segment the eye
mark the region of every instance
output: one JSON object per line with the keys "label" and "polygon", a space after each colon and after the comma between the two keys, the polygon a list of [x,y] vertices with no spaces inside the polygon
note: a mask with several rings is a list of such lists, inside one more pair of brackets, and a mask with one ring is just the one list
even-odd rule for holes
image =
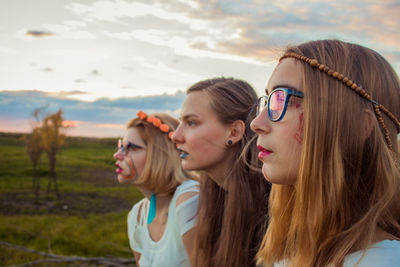
{"label": "eye", "polygon": [[303,102],[301,101],[302,99],[297,97],[291,96],[288,101],[288,106],[292,106],[299,107],[299,105]]}
{"label": "eye", "polygon": [[129,142],[128,143],[126,146],[126,149],[129,151],[136,151],[141,149],[144,148],[140,146]]}
{"label": "eye", "polygon": [[190,120],[188,120],[187,123],[190,127],[196,126],[196,123],[194,121]]}

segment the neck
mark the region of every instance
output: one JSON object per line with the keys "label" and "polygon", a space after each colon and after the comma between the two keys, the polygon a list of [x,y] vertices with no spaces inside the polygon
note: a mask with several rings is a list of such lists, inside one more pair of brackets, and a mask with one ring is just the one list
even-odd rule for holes
{"label": "neck", "polygon": [[232,168],[233,161],[232,161],[231,157],[227,157],[226,159],[216,164],[211,168],[207,170],[204,171],[218,186],[225,190],[227,190],[228,187],[226,183],[227,183],[229,179],[228,174],[229,176],[229,169]]}
{"label": "neck", "polygon": [[[169,194],[168,195],[162,194],[157,194],[156,197],[156,210],[158,214],[160,212],[158,211],[168,210],[170,202],[172,199],[173,195]],[[150,200],[152,195],[152,192],[148,189],[147,188],[138,186],[138,188],[148,200]]]}
{"label": "neck", "polygon": [[156,211],[159,212],[159,211],[161,212],[169,209],[169,205],[172,199],[173,195],[164,195],[162,196],[156,195]]}

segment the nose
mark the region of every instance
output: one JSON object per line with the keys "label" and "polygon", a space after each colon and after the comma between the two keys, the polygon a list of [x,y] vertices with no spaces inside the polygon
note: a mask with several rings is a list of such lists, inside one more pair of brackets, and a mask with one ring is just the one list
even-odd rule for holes
{"label": "nose", "polygon": [[259,135],[269,133],[271,130],[270,124],[271,122],[268,117],[266,108],[264,110],[257,115],[252,121],[250,125],[251,130],[254,132]]}
{"label": "nose", "polygon": [[117,149],[119,150],[115,152],[113,156],[115,160],[116,159],[119,160],[123,160],[124,156],[121,151],[121,149]]}
{"label": "nose", "polygon": [[172,136],[172,141],[177,144],[180,144],[184,142],[184,136],[183,138],[181,123],[179,123],[178,127],[177,127]]}

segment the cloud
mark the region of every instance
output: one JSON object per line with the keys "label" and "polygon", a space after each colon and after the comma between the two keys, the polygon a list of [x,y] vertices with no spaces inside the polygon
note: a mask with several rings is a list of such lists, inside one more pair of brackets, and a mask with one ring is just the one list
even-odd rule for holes
{"label": "cloud", "polygon": [[[186,87],[196,81],[214,76],[233,76],[247,80],[259,89],[263,88],[272,69],[272,61],[279,57],[283,48],[289,44],[296,44],[315,39],[336,38],[361,44],[377,51],[387,58],[396,69],[400,69],[400,59],[398,49],[400,45],[399,22],[399,2],[392,0],[375,1],[370,0],[362,1],[292,0],[272,1],[254,0],[250,1],[150,0],[95,0],[91,1],[77,0],[54,4],[49,0],[49,9],[33,18],[32,12],[14,13],[19,18],[11,21],[3,31],[17,32],[19,39],[31,41],[12,40],[12,36],[3,35],[12,42],[2,42],[8,45],[0,48],[5,76],[0,81],[2,89],[38,88],[45,91],[74,90],[87,91],[87,94],[75,94],[76,98],[93,99],[106,95],[110,97],[153,94],[163,92],[172,92]],[[51,74],[42,71],[47,66],[55,70]],[[25,68],[29,62],[36,62],[36,67]],[[15,10],[21,7],[15,3]],[[52,96],[63,98],[67,95]],[[27,11],[32,7],[27,3]]]}
{"label": "cloud", "polygon": [[68,128],[73,127],[77,127],[79,123],[79,121],[68,120],[64,120],[62,124],[63,127],[67,127]]}
{"label": "cloud", "polygon": [[71,121],[81,121],[93,123],[98,123],[106,125],[113,124],[124,124],[130,119],[135,116],[138,110],[145,110],[149,113],[156,112],[168,112],[170,114],[179,109],[183,102],[185,95],[182,91],[172,95],[165,94],[152,96],[111,99],[103,98],[93,102],[87,102],[65,98],[67,96],[82,92],[75,92],[55,94],[47,93],[36,90],[25,90],[23,91],[0,91],[0,114],[7,118],[25,120],[33,118],[33,111],[41,107],[47,107],[44,111],[49,113],[56,112],[59,108],[63,109],[66,120]]}
{"label": "cloud", "polygon": [[189,25],[191,29],[204,28],[207,26],[204,21],[191,17],[189,17],[171,8],[171,9],[166,10],[164,4],[163,6],[153,2],[152,4],[137,2],[130,2],[118,0],[119,1],[99,1],[89,4],[73,3],[65,7],[78,15],[101,21],[106,21],[121,24],[127,24],[123,20],[127,18],[133,18],[146,16],[150,15],[168,21],[177,21],[183,24]]}
{"label": "cloud", "polygon": [[125,132],[126,126],[125,124],[106,124],[87,122],[78,122],[77,126],[75,127],[71,127],[66,130],[66,134],[70,136],[75,136],[96,137],[122,137]]}
{"label": "cloud", "polygon": [[0,132],[15,132],[24,133],[29,132],[32,130],[31,121],[30,121],[26,119],[14,119],[16,118],[11,119],[3,115],[0,115]]}
{"label": "cloud", "polygon": [[259,64],[259,62],[250,58],[229,53],[217,48],[221,48],[215,40],[211,39],[204,34],[200,34],[195,37],[185,34],[185,32],[173,32],[161,30],[149,29],[138,29],[130,32],[118,33],[113,34],[109,33],[104,33],[108,36],[125,40],[136,40],[152,44],[158,46],[168,47],[174,51],[175,55],[183,56],[193,58],[209,58],[227,60],[244,62],[254,64]]}
{"label": "cloud", "polygon": [[72,22],[68,21],[64,24],[43,24],[42,27],[48,29],[53,32],[58,34],[53,34],[50,39],[67,40],[89,40],[96,39],[96,36],[88,31],[79,29],[79,28],[84,26],[87,24],[70,23]]}
{"label": "cloud", "polygon": [[120,124],[115,124],[109,123],[105,124],[103,123],[99,123],[94,126],[97,128],[101,128],[116,129],[122,129],[126,128],[124,126]]}
{"label": "cloud", "polygon": [[44,106],[43,115],[55,112],[61,107],[63,111],[65,120],[65,126],[68,126],[67,134],[77,136],[88,136],[101,137],[122,136],[127,122],[132,118],[136,116],[137,111],[143,110],[148,113],[161,112],[166,112],[175,117],[179,115],[179,110],[185,97],[185,93],[179,92],[173,95],[160,95],[144,97],[121,98],[113,100],[105,98],[92,102],[87,102],[65,98],[65,96],[84,92],[62,92],[59,94],[46,93],[38,90],[25,90],[21,91],[0,91],[0,131],[25,132],[29,132],[31,128],[29,121],[34,120],[33,111]]}
{"label": "cloud", "polygon": [[91,71],[90,74],[94,76],[100,76],[101,75],[99,71],[95,69]]}
{"label": "cloud", "polygon": [[[37,37],[50,35],[54,38],[85,39],[93,39],[97,36],[81,28],[109,22],[101,34],[110,38],[122,40],[136,40],[170,48],[178,55],[201,58],[217,58],[225,60],[245,61],[250,63],[263,62],[276,58],[276,52],[289,44],[295,44],[314,39],[337,38],[374,47],[384,45],[383,54],[388,53],[400,46],[400,36],[397,31],[400,25],[397,15],[400,11],[400,4],[396,0],[374,1],[354,1],[339,2],[307,0],[301,1],[288,0],[282,1],[240,1],[230,2],[221,0],[209,1],[192,0],[188,1],[174,1],[162,0],[130,2],[121,0],[111,1],[97,1],[67,4],[65,8],[74,14],[80,16],[81,20],[65,20],[62,25],[50,24],[41,25],[45,30],[30,32]],[[122,29],[116,31],[109,23]]]}
{"label": "cloud", "polygon": [[397,32],[400,25],[398,18],[400,4],[394,0],[387,0],[376,3],[376,1],[355,1],[339,2],[307,0],[301,1],[288,0],[280,1],[240,1],[230,2],[222,0],[208,1],[197,0],[181,1],[156,0],[149,2],[144,1],[134,2],[118,0],[116,1],[97,1],[90,4],[74,3],[70,4],[66,7],[73,12],[83,17],[87,17],[99,22],[111,22],[127,29],[118,31],[105,30],[103,34],[108,37],[121,40],[135,40],[169,48],[173,50],[176,55],[194,58],[212,58],[257,64],[276,59],[283,48],[290,44],[296,44],[311,40],[337,38],[371,47],[388,46],[379,51],[384,55],[392,53],[395,48],[400,46],[400,36]]}
{"label": "cloud", "polygon": [[[99,138],[108,137],[120,137],[124,135],[125,129],[125,124],[105,124],[88,122],[80,121],[72,121],[66,120],[63,125],[67,127],[64,132],[69,136],[97,137]],[[32,120],[20,119],[14,119],[10,120],[0,115],[0,132],[7,132],[28,133],[32,131],[34,125],[38,126]]]}
{"label": "cloud", "polygon": [[41,39],[62,40],[89,40],[94,39],[97,37],[88,31],[83,30],[79,28],[86,27],[86,23],[78,21],[65,20],[60,24],[43,24],[39,27],[43,29],[43,30],[20,29],[16,34],[17,38],[28,40],[36,39],[43,38]]}
{"label": "cloud", "polygon": [[163,3],[162,5],[155,3],[151,4],[135,3],[102,1],[87,5],[74,3],[68,6],[72,11],[82,16],[88,16],[99,21],[106,21],[124,25],[129,22],[131,26],[131,30],[118,32],[105,30],[103,34],[108,37],[121,40],[136,40],[151,44],[170,48],[178,55],[196,58],[215,58],[255,63],[257,62],[246,57],[227,53],[218,47],[218,43],[223,42],[227,42],[239,36],[232,24],[219,23],[206,17],[192,16],[190,12],[181,12],[186,9],[191,11],[196,4],[193,0],[189,5],[178,4],[178,9],[175,5]]}
{"label": "cloud", "polygon": [[52,95],[56,97],[62,98],[71,97],[69,96],[83,95],[87,95],[88,93],[83,91],[76,90],[72,91],[61,91],[57,93],[51,94],[48,95]]}
{"label": "cloud", "polygon": [[33,30],[29,30],[27,31],[26,31],[25,35],[30,36],[36,38],[40,38],[53,36],[54,35],[53,33],[48,31]]}

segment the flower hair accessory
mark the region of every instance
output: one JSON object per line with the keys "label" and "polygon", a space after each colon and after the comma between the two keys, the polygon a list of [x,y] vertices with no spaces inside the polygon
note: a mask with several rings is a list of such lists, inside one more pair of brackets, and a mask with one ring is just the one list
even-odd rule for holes
{"label": "flower hair accessory", "polygon": [[154,116],[149,116],[144,112],[140,110],[137,114],[138,118],[139,118],[144,121],[146,121],[151,124],[155,127],[160,129],[161,132],[169,134],[168,135],[169,139],[173,140],[172,139],[173,130],[170,131],[170,127],[166,124],[165,124],[158,118]]}

